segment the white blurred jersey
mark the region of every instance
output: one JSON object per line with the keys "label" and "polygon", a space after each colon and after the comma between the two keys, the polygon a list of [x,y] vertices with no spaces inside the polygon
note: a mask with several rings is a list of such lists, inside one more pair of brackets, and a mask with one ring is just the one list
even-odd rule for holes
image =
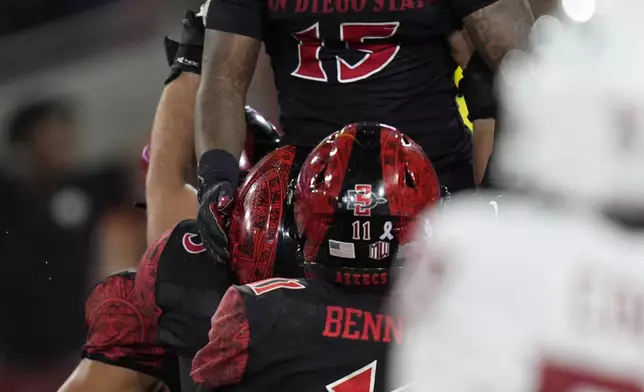
{"label": "white blurred jersey", "polygon": [[405,270],[403,304],[398,305],[406,312],[405,344],[394,354],[397,383],[413,381],[415,391],[450,392],[554,392],[643,391],[644,379],[644,233],[636,234],[624,231],[597,217],[568,216],[561,211],[545,211],[533,205],[506,197],[499,218],[495,220],[488,207],[466,200],[456,201],[440,216],[432,216],[433,238],[421,253],[425,259]]}

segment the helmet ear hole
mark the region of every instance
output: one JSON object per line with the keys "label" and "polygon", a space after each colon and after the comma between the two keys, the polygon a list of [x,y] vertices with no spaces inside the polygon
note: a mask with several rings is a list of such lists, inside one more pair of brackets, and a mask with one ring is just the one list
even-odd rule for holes
{"label": "helmet ear hole", "polygon": [[406,164],[404,169],[405,175],[405,185],[408,187],[415,189],[416,187],[416,183],[414,178],[409,169],[407,165]]}
{"label": "helmet ear hole", "polygon": [[315,178],[314,185],[315,188],[318,188],[324,183],[326,175],[326,171],[328,166],[328,162],[325,162],[324,166],[322,169]]}

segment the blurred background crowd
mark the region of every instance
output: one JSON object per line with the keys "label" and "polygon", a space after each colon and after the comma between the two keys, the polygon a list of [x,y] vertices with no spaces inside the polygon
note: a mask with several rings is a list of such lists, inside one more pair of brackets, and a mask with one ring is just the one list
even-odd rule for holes
{"label": "blurred background crowd", "polygon": [[[188,7],[200,8],[200,0],[176,2],[165,0],[32,0],[28,1],[2,0],[0,6],[0,178],[0,320],[10,320],[0,323],[0,391],[55,391],[78,361],[78,351],[84,340],[83,306],[86,295],[93,285],[109,273],[136,265],[145,248],[145,212],[134,208],[134,203],[144,199],[143,181],[139,168],[141,149],[147,141],[155,110],[168,70],[163,45],[164,35],[178,36],[183,11]],[[273,103],[257,98],[253,104],[271,119],[277,118]]]}

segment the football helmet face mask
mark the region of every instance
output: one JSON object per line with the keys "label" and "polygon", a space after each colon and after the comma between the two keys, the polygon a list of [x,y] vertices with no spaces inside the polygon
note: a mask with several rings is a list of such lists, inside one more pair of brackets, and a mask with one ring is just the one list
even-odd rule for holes
{"label": "football helmet face mask", "polygon": [[399,248],[410,241],[410,232],[416,217],[422,211],[440,200],[440,186],[435,172],[428,158],[418,145],[395,128],[376,123],[357,123],[348,125],[326,138],[310,154],[302,166],[298,179],[295,194],[295,219],[307,269],[313,277],[320,277],[348,285],[381,285],[387,283],[389,271],[400,266],[397,257]]}

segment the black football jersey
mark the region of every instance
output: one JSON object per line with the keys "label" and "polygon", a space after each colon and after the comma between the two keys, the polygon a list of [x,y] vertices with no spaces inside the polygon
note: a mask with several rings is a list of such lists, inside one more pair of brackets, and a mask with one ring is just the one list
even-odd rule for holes
{"label": "black football jersey", "polygon": [[193,380],[208,390],[227,391],[345,391],[384,392],[388,387],[386,378],[387,354],[391,346],[400,342],[403,337],[400,320],[384,311],[385,294],[381,293],[350,291],[345,287],[315,280],[274,278],[244,286],[234,286],[229,289],[214,317],[208,345],[199,352],[193,362]]}
{"label": "black football jersey", "polygon": [[[190,364],[196,352],[208,343],[208,332],[210,328],[212,316],[218,308],[221,298],[229,287],[238,281],[237,275],[226,265],[214,262],[208,255],[199,235],[196,220],[187,220],[180,223],[162,237],[146,254],[137,271],[136,287],[147,309],[151,309],[152,323],[157,326],[158,342],[178,356],[182,391],[184,392],[195,389],[188,375]],[[295,255],[279,259],[279,265],[264,266],[266,271],[299,271],[293,264],[297,262]],[[254,275],[249,272],[241,275],[248,276]]]}
{"label": "black football jersey", "polygon": [[257,38],[264,42],[272,63],[279,95],[284,141],[288,144],[315,145],[326,136],[349,123],[359,121],[376,121],[396,127],[420,144],[435,164],[446,157],[469,152],[470,140],[458,112],[453,74],[456,66],[452,59],[446,37],[457,28],[462,18],[497,0],[210,0],[206,21],[206,28]]}
{"label": "black football jersey", "polygon": [[149,289],[154,291],[154,302],[159,311],[158,325],[159,329],[159,342],[174,349],[181,356],[191,358],[206,341],[210,317],[217,308],[224,293],[235,280],[226,265],[216,263],[209,257],[201,240],[194,220],[187,220],[178,224],[168,236],[166,244],[159,252],[158,259],[149,264],[141,265],[138,270],[153,284]]}
{"label": "black football jersey", "polygon": [[136,277],[136,289],[146,309],[150,309],[149,315],[150,322],[154,324],[159,344],[178,356],[181,391],[191,390],[190,378],[183,370],[182,362],[190,362],[195,353],[208,341],[207,333],[210,327],[210,318],[217,307],[223,295],[234,280],[227,266],[213,262],[207,254],[198,234],[195,220],[187,220],[178,224],[175,228],[164,234],[156,244],[149,248],[139,266]]}

